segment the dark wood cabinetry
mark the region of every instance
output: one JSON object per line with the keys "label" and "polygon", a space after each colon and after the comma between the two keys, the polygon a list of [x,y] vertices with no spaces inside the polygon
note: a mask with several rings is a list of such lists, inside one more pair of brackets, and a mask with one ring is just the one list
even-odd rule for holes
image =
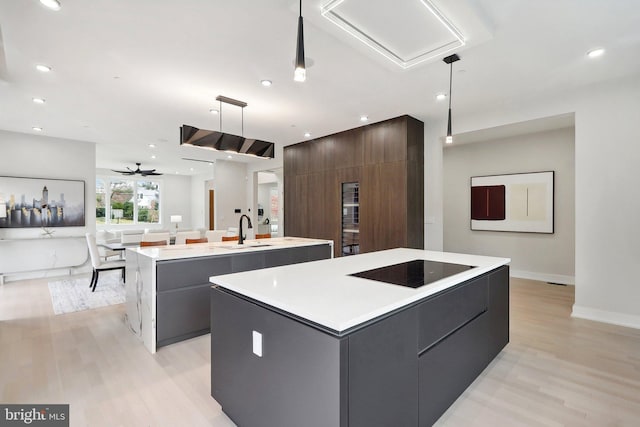
{"label": "dark wood cabinetry", "polygon": [[398,247],[423,248],[424,242],[424,123],[408,115],[396,118],[297,144],[284,147],[284,185],[285,235],[327,239],[334,240],[334,256],[342,256],[342,222],[342,183],[358,183],[360,195],[359,210],[359,249],[361,253]]}

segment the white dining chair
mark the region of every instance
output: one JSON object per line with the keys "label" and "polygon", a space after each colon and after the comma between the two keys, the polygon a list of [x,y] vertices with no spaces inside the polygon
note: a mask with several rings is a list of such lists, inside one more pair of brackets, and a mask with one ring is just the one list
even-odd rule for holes
{"label": "white dining chair", "polygon": [[121,269],[123,281],[125,281],[125,260],[120,260],[104,262],[102,260],[96,244],[96,239],[94,235],[90,233],[86,233],[86,238],[92,264],[93,270],[92,278],[90,283],[90,287],[94,293],[99,279],[99,274],[101,271],[105,271]]}
{"label": "white dining chair", "polygon": [[180,231],[176,232],[175,240],[175,244],[177,245],[182,244],[186,244],[186,239],[198,239],[202,237],[200,233],[200,231],[188,230],[190,231]]}
{"label": "white dining chair", "polygon": [[142,241],[147,242],[166,241],[166,245],[170,245],[170,233],[168,232],[149,232],[142,235]]}

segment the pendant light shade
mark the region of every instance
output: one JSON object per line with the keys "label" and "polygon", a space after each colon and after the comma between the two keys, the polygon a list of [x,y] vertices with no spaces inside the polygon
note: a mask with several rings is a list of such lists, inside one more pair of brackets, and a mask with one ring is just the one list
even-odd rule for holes
{"label": "pendant light shade", "polygon": [[453,54],[443,59],[444,62],[450,65],[450,82],[449,99],[448,118],[447,127],[446,144],[450,144],[453,143],[452,130],[452,117],[451,110],[452,88],[452,64],[460,59],[457,54]]}
{"label": "pendant light shade", "polygon": [[302,13],[302,0],[300,0],[300,9],[298,21],[297,41],[296,54],[294,77],[294,81],[304,82],[306,79],[306,72],[304,50],[303,20]]}

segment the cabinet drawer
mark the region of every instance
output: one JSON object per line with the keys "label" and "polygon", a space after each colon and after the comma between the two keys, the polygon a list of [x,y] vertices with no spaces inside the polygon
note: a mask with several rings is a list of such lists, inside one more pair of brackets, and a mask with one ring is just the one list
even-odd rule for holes
{"label": "cabinet drawer", "polygon": [[486,277],[481,277],[470,281],[425,302],[418,306],[418,353],[422,352],[481,313],[487,311],[487,304],[488,286]]}
{"label": "cabinet drawer", "polygon": [[157,293],[157,342],[158,346],[166,345],[208,332],[210,325],[210,283],[200,286],[186,289],[182,289],[166,292]]}
{"label": "cabinet drawer", "polygon": [[157,285],[158,292],[185,287],[204,284],[209,282],[209,277],[216,275],[227,274],[232,272],[231,261],[231,256],[216,256],[211,257],[192,259],[181,259],[173,261],[161,261],[156,263]]}
{"label": "cabinet drawer", "polygon": [[424,353],[419,359],[419,427],[432,426],[435,422],[475,379],[488,364],[487,353],[487,329],[488,314],[484,313]]}

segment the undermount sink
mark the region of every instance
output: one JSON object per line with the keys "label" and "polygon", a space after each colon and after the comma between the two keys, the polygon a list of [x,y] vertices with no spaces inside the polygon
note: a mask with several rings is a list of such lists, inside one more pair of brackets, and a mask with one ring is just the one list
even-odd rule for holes
{"label": "undermount sink", "polygon": [[229,246],[220,246],[220,248],[231,249],[247,249],[252,248],[263,247],[272,246],[271,244],[251,243],[242,244],[242,245],[238,244]]}

